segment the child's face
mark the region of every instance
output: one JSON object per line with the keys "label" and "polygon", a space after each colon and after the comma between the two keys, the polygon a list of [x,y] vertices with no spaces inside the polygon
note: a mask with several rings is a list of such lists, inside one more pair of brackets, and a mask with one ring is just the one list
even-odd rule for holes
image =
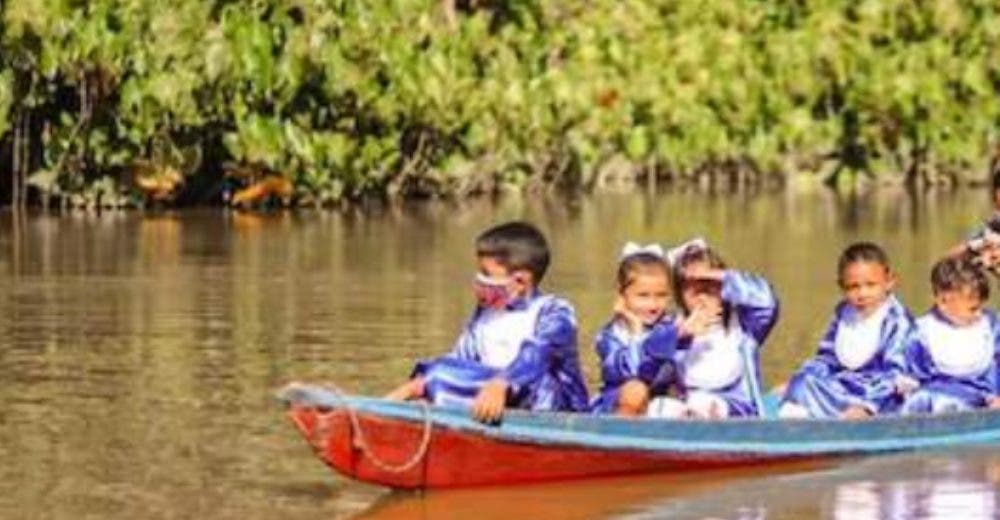
{"label": "child's face", "polygon": [[503,308],[513,299],[526,295],[531,286],[530,280],[531,276],[529,272],[524,270],[511,271],[495,258],[485,256],[478,259],[478,276],[474,287],[478,301],[482,306],[494,308]]}
{"label": "child's face", "polygon": [[947,291],[941,291],[935,294],[934,298],[937,309],[952,322],[960,326],[966,326],[974,323],[982,316],[983,301],[970,287],[957,290]]}
{"label": "child's face", "polygon": [[627,310],[638,317],[644,325],[650,326],[657,322],[665,314],[668,304],[669,286],[666,272],[649,271],[651,272],[641,272],[634,275],[631,282],[621,293],[623,304]]}
{"label": "child's face", "polygon": [[682,271],[681,292],[681,298],[689,312],[695,309],[705,309],[715,312],[721,309],[722,305],[721,294],[721,283],[714,280],[692,279],[684,274],[687,273],[708,270],[712,266],[706,261],[699,261],[686,265]]}
{"label": "child's face", "polygon": [[847,265],[841,274],[841,287],[845,300],[863,316],[868,316],[874,311],[887,299],[895,284],[895,278],[887,266],[877,262],[857,261]]}

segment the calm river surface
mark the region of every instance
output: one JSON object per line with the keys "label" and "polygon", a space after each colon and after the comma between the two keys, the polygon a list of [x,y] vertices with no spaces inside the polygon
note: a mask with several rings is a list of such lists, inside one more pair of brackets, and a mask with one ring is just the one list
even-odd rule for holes
{"label": "calm river surface", "polygon": [[463,204],[427,203],[369,212],[245,214],[217,210],[22,217],[0,214],[0,518],[19,518],[491,518],[998,518],[1000,451],[943,453],[846,461],[834,465],[790,468],[774,474],[758,471],[632,478],[411,495],[387,492],[333,475],[317,460],[284,417],[272,393],[289,380],[333,381],[358,393],[382,393],[404,378],[416,358],[445,351],[471,309],[472,240],[480,230],[503,219],[522,218],[537,222],[550,236],[555,260],[544,287],[568,296],[578,308],[582,356],[593,389],[597,373],[591,338],[611,308],[613,272],[618,251],[625,240],[676,242],[698,233],[706,236],[732,265],[766,274],[782,298],[783,314],[764,351],[764,371],[769,384],[782,380],[814,349],[837,296],[835,262],[841,247],[856,239],[872,239],[886,246],[901,277],[900,294],[917,313],[928,306],[927,272],[933,260],[990,212],[985,191],[914,196],[884,190],[852,199],[823,193],[710,196],[695,194],[603,194],[576,200],[512,198]]}

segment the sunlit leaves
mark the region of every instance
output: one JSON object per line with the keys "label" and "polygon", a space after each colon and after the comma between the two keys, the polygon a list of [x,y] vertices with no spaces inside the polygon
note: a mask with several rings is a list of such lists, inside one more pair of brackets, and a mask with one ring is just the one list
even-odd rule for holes
{"label": "sunlit leaves", "polygon": [[10,109],[14,101],[13,82],[13,73],[9,70],[0,70],[0,137],[10,128],[12,123]]}
{"label": "sunlit leaves", "polygon": [[[837,157],[844,147],[863,147],[876,173],[896,175],[920,159],[932,167],[977,172],[996,137],[1000,113],[1000,21],[995,1],[822,0],[791,2],[600,0],[585,2],[506,1],[465,3],[451,21],[437,0],[257,0],[250,2],[119,0],[20,0],[4,3],[0,89],[0,133],[9,129],[9,108],[26,99],[46,108],[52,148],[80,153],[91,181],[124,164],[152,158],[159,138],[205,147],[223,145],[219,158],[260,166],[294,181],[300,197],[321,201],[399,188],[404,181],[446,193],[456,176],[493,176],[505,181],[563,175],[582,180],[612,160],[682,176],[708,165],[739,159],[758,165],[788,164],[787,157]],[[60,154],[47,151],[42,167],[50,175]],[[97,113],[87,115],[78,98],[93,101]]]}

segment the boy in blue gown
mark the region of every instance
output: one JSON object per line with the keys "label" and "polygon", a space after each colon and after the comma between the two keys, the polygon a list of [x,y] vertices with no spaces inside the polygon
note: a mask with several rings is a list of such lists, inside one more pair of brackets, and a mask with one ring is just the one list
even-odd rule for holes
{"label": "boy in blue gown", "polygon": [[588,397],[579,363],[575,312],[567,300],[541,293],[537,287],[548,267],[550,254],[545,238],[534,226],[521,222],[511,222],[489,229],[476,239],[476,251],[479,270],[475,279],[477,306],[449,354],[417,363],[410,380],[389,394],[390,399],[426,398],[435,404],[470,407],[475,418],[484,421],[496,421],[507,406],[540,411],[581,411],[587,409]]}
{"label": "boy in blue gown", "polygon": [[845,249],[838,262],[838,281],[844,297],[835,308],[834,317],[820,343],[818,354],[804,364],[788,383],[779,413],[782,418],[857,418],[894,411],[901,401],[896,383],[901,376],[895,362],[915,333],[915,323],[910,313],[892,292],[895,285],[895,278],[889,266],[888,257],[878,245],[868,242],[859,242]]}
{"label": "boy in blue gown", "polygon": [[906,349],[904,363],[911,389],[916,388],[906,399],[900,412],[904,414],[952,412],[987,407],[1000,408],[1000,321],[992,310],[983,308],[989,297],[989,284],[981,270],[969,261],[952,257],[938,262],[932,270],[931,281],[935,306],[926,314],[918,319],[919,341],[912,342]]}

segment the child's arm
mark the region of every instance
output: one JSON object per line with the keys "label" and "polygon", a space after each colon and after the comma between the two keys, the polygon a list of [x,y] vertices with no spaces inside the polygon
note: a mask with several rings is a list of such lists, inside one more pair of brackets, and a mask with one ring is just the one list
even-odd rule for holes
{"label": "child's arm", "polygon": [[472,414],[478,421],[491,422],[499,419],[502,414],[508,395],[516,395],[536,381],[541,377],[554,358],[571,355],[575,344],[577,329],[575,314],[571,306],[563,300],[554,299],[540,311],[534,335],[522,343],[518,354],[508,367],[481,389],[472,405]]}
{"label": "child's arm", "polygon": [[384,396],[384,399],[402,401],[416,399],[424,396],[424,377],[416,376],[396,388]]}
{"label": "child's arm", "polygon": [[608,385],[617,386],[632,378],[636,377],[637,368],[634,364],[630,354],[629,345],[622,340],[613,332],[613,322],[603,328],[599,333],[595,342],[595,348],[601,363],[601,371],[602,381]]}
{"label": "child's arm", "polygon": [[911,317],[907,314],[897,316],[890,315],[891,322],[884,324],[884,335],[881,339],[884,359],[887,372],[883,379],[892,382],[891,386],[882,390],[883,394],[871,398],[888,397],[894,393],[901,394],[907,394],[919,387],[921,378],[926,379],[928,375],[922,366],[926,364],[926,360],[916,365],[910,361],[914,359],[921,359],[925,354],[918,330]]}
{"label": "child's arm", "polygon": [[722,284],[721,295],[723,300],[734,305],[741,326],[761,344],[777,321],[779,310],[779,304],[775,294],[768,281],[759,275],[733,270],[727,270],[722,273],[721,280]]}
{"label": "child's arm", "polygon": [[825,333],[820,341],[818,350],[815,356],[803,363],[798,373],[805,373],[820,377],[826,377],[838,371],[840,364],[834,351],[834,343],[836,338],[839,322],[839,312],[842,307],[838,306],[834,316]]}
{"label": "child's arm", "polygon": [[648,384],[652,383],[663,364],[669,360],[675,350],[678,332],[677,326],[671,321],[663,321],[655,325],[639,346],[637,360],[632,357],[629,346],[615,335],[611,325],[606,326],[599,334],[596,343],[597,352],[601,360],[602,378],[605,384],[616,386],[628,380],[637,378]]}
{"label": "child's arm", "polygon": [[994,342],[994,363],[993,386],[993,393],[988,399],[988,406],[993,409],[1000,408],[1000,319],[994,313],[989,312]]}
{"label": "child's arm", "polygon": [[573,308],[565,300],[553,299],[540,311],[534,335],[522,343],[518,354],[508,367],[500,375],[510,383],[512,389],[515,393],[528,386],[544,375],[546,369],[554,358],[572,355],[577,333],[577,324]]}
{"label": "child's arm", "polygon": [[967,239],[952,247],[948,252],[949,256],[961,256],[967,254],[976,254],[986,249],[1000,245],[1000,236],[987,226],[983,226],[969,235]]}
{"label": "child's arm", "polygon": [[[425,397],[425,389],[423,376],[428,368],[437,358],[431,358],[418,361],[411,372],[409,380],[387,394],[384,398],[394,400],[407,400]],[[464,325],[462,331],[449,352],[443,356],[467,360],[478,360],[478,352],[475,347],[473,326],[479,314],[478,308],[470,320]]]}
{"label": "child's arm", "polygon": [[913,392],[924,382],[930,379],[933,372],[933,362],[925,346],[922,335],[915,325],[899,338],[899,342],[886,352],[886,362],[894,378],[895,388],[898,394],[907,394]]}

